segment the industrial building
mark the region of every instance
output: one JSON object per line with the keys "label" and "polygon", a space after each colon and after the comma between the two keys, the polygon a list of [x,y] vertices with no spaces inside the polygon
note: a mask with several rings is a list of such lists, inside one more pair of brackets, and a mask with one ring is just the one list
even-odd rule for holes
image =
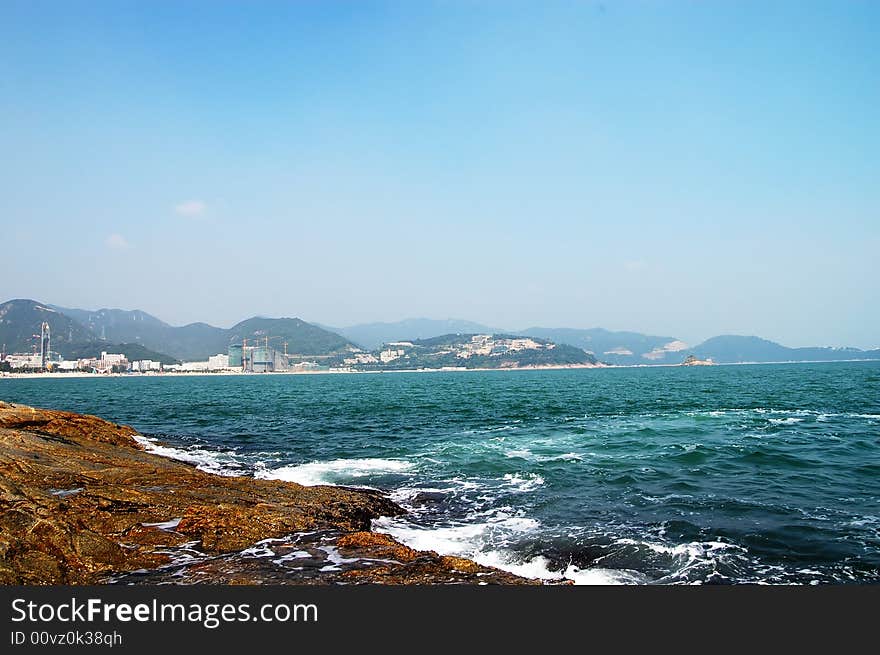
{"label": "industrial building", "polygon": [[283,343],[283,352],[269,345],[272,340],[282,337],[264,337],[259,339],[249,340],[245,339],[242,343],[231,344],[228,349],[228,367],[233,368],[238,368],[246,372],[265,372],[286,371],[290,370],[290,357],[287,352],[287,342]]}

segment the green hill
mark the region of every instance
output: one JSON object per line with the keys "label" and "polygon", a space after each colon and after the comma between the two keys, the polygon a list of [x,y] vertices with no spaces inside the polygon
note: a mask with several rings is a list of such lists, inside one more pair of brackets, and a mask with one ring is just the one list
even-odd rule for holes
{"label": "green hill", "polygon": [[314,356],[347,352],[357,347],[346,339],[334,333],[296,318],[272,318],[254,317],[241,322],[228,330],[200,322],[181,326],[173,326],[141,310],[100,309],[94,311],[69,308],[53,307],[58,311],[73,317],[87,328],[93,341],[102,339],[116,343],[137,344],[149,350],[169,355],[180,360],[203,360],[214,354],[226,353],[231,343],[241,343],[246,337],[251,343],[270,337],[269,346],[281,349],[283,343],[288,342],[288,352]]}
{"label": "green hill", "polygon": [[400,341],[408,341],[431,338],[437,336],[452,334],[490,334],[500,331],[475,322],[456,319],[437,320],[422,318],[412,318],[390,323],[380,322],[356,325],[343,328],[333,328],[325,326],[319,326],[337,333],[364,348],[370,350],[378,348],[384,343]]}
{"label": "green hill", "polygon": [[[451,368],[519,368],[535,366],[563,366],[597,364],[596,358],[579,348],[563,344],[556,344],[546,340],[501,334],[494,335],[448,334],[421,340],[412,341],[410,345],[396,345],[389,348],[395,358],[389,359],[386,351],[386,361],[357,366],[366,370],[424,369]],[[382,353],[377,350],[372,354],[381,359]]]}
{"label": "green hill", "polygon": [[855,348],[809,347],[792,348],[754,336],[724,335],[711,338],[691,350],[700,359],[710,358],[717,363],[762,362],[827,361],[844,360],[873,360],[880,359],[880,350],[863,350]]}
{"label": "green hill", "polygon": [[313,355],[328,355],[349,352],[358,348],[354,344],[339,335],[306,322],[298,318],[269,318],[256,317],[240,322],[228,331],[228,342],[240,343],[246,338],[252,343],[269,337],[269,347],[283,348],[283,343],[287,341],[287,351],[292,354]]}
{"label": "green hill", "polygon": [[218,353],[226,353],[229,340],[228,331],[203,323],[194,323],[179,327],[171,325],[141,310],[100,309],[95,311],[52,306],[58,311],[72,317],[88,329],[96,340],[104,340],[115,343],[140,344],[147,349],[168,354],[182,360],[201,360]]}

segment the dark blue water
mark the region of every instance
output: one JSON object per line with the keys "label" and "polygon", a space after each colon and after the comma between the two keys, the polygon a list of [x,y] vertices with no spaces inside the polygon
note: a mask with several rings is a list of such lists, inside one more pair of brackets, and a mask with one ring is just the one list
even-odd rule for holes
{"label": "dark blue water", "polygon": [[406,518],[378,520],[375,526],[414,546],[462,555],[527,575],[571,578],[579,582],[675,583],[750,582],[785,583],[880,582],[880,362],[711,367],[342,375],[280,375],[0,380],[0,399],[94,414],[130,424],[165,446],[162,451],[220,473],[383,488],[412,512]]}

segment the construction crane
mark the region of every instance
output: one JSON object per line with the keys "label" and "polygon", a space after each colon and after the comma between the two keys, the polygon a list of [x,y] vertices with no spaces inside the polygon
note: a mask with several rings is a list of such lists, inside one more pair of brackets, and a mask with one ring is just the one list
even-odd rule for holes
{"label": "construction crane", "polygon": [[[269,346],[269,341],[272,340],[278,339],[282,339],[285,337],[281,336],[267,336],[263,338],[265,342],[265,346],[268,350]],[[286,341],[282,342],[285,347],[285,355],[286,353],[287,342]]]}

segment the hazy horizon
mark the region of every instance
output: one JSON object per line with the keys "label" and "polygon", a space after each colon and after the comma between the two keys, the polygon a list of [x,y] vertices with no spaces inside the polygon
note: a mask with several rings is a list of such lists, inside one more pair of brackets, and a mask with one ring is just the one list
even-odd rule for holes
{"label": "hazy horizon", "polygon": [[0,301],[0,304],[14,300],[31,300],[62,309],[71,309],[97,312],[103,310],[142,311],[174,327],[182,327],[192,323],[206,323],[214,327],[228,329],[243,321],[253,318],[279,319],[284,318],[297,318],[311,324],[331,330],[346,330],[367,325],[382,324],[392,325],[406,321],[468,322],[478,324],[496,331],[515,333],[533,328],[586,330],[595,328],[604,329],[610,332],[626,332],[682,339],[692,348],[713,337],[722,336],[736,336],[757,337],[776,342],[788,347],[852,347],[868,350],[880,349],[880,345],[859,346],[851,344],[809,343],[801,344],[793,344],[779,341],[757,333],[746,333],[720,332],[699,337],[691,340],[685,339],[678,333],[654,333],[630,327],[613,328],[603,325],[555,325],[538,323],[526,325],[500,325],[464,317],[447,317],[407,316],[397,319],[358,322],[334,325],[323,321],[292,313],[273,315],[262,313],[254,313],[243,316],[228,323],[218,323],[202,320],[191,321],[187,323],[174,322],[141,307],[75,307],[69,304],[42,301],[42,299],[17,297]]}
{"label": "hazy horizon", "polygon": [[623,330],[680,338],[692,345],[720,334],[756,335],[789,346],[880,347],[880,112],[880,3],[844,2],[611,3],[573,2],[483,4],[459,2],[268,3],[16,3],[5,5],[0,23],[0,131],[8,156],[2,161],[0,299],[27,298],[68,307],[141,309],[175,326],[200,321],[225,328],[253,315],[288,316],[335,327],[419,317],[452,317],[512,330],[535,326]]}

